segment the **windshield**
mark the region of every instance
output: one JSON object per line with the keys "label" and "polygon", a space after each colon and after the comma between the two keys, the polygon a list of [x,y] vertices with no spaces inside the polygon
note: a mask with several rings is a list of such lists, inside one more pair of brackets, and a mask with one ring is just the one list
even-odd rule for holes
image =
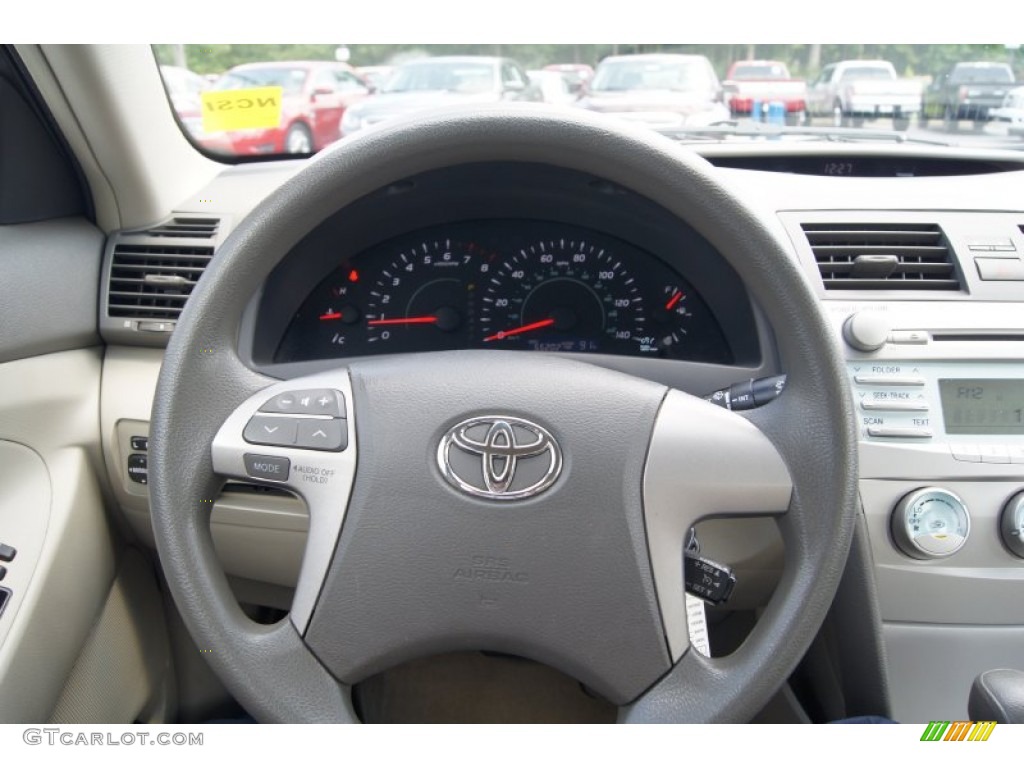
{"label": "windshield", "polygon": [[666,61],[651,61],[642,59],[630,60],[622,59],[603,63],[598,67],[591,86],[593,91],[661,90],[684,89],[690,87],[697,78],[696,66],[688,62]]}
{"label": "windshield", "polygon": [[425,61],[402,66],[389,78],[381,90],[385,93],[393,93],[419,91],[446,91],[460,93],[477,93],[495,90],[496,69],[493,65],[468,62],[434,61]]}
{"label": "windshield", "polygon": [[293,96],[301,93],[309,73],[308,69],[289,67],[257,68],[248,67],[229,71],[212,86],[213,90],[223,91],[228,90],[270,86],[282,87],[284,95]]}
{"label": "windshield", "polygon": [[866,67],[861,66],[847,68],[843,74],[841,79],[848,80],[888,80],[893,78],[893,74],[887,67],[881,66]]}
{"label": "windshield", "polygon": [[788,79],[789,74],[783,65],[774,63],[760,63],[758,64],[740,64],[732,68],[732,77],[735,79],[757,80],[762,79]]}
{"label": "windshield", "polygon": [[1017,46],[990,44],[610,44],[229,44],[219,45],[165,44],[153,46],[173,114],[197,149],[222,161],[237,162],[312,155],[347,137],[423,110],[456,106],[522,102],[589,111],[601,119],[626,120],[685,142],[748,143],[768,134],[757,127],[771,126],[774,138],[789,142],[834,140],[833,128],[869,141],[905,141],[1005,149],[1024,149],[1019,118],[1008,112],[1008,88],[1024,71],[1024,59]]}
{"label": "windshield", "polygon": [[956,67],[951,77],[951,82],[958,83],[992,83],[1009,84],[1014,82],[1013,73],[1006,64],[980,64],[978,65],[968,65]]}

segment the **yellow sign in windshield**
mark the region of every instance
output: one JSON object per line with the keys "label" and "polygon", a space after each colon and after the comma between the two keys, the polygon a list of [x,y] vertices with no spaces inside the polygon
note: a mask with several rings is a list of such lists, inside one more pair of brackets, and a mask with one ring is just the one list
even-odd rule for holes
{"label": "yellow sign in windshield", "polygon": [[218,91],[209,91],[202,94],[202,126],[205,133],[277,127],[280,123],[282,107],[282,89],[279,85],[266,87]]}

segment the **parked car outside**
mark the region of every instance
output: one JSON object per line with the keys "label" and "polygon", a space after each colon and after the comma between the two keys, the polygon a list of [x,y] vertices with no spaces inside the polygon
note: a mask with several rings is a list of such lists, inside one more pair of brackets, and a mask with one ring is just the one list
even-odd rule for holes
{"label": "parked car outside", "polygon": [[351,66],[339,62],[319,61],[295,61],[291,62],[262,62],[237,66],[225,73],[212,90],[225,91],[266,86],[280,86],[283,90],[280,124],[274,127],[224,132],[200,137],[200,144],[213,151],[239,155],[308,154],[319,151],[341,137],[337,126],[349,106],[363,99],[373,91],[373,86]]}
{"label": "parked car outside", "polygon": [[494,103],[514,100],[542,101],[539,88],[532,84],[524,69],[516,62],[507,58],[478,56],[430,57],[398,66],[377,96],[347,110],[340,122],[340,133],[346,136],[394,118],[410,114],[429,107],[449,105]]}
{"label": "parked car outside", "polygon": [[546,103],[557,104],[571,104],[577,100],[577,96],[574,92],[565,74],[557,71],[545,70],[531,70],[527,73],[532,84],[539,88],[541,95],[541,100]]}
{"label": "parked car outside", "polygon": [[702,126],[729,118],[728,110],[722,102],[722,88],[709,60],[705,56],[676,54],[640,54],[608,57],[601,61],[580,105],[592,111],[609,114],[658,128],[672,128]]}
{"label": "parked car outside", "polygon": [[735,61],[730,67],[723,83],[726,103],[733,117],[748,116],[752,114],[756,102],[763,111],[772,102],[783,102],[787,123],[802,124],[806,118],[806,81],[792,77],[785,63],[778,61],[756,60]]}
{"label": "parked car outside", "polygon": [[568,64],[560,63],[546,65],[543,70],[548,71],[560,72],[566,79],[571,92],[579,95],[594,76],[594,69],[590,65],[575,63]]}
{"label": "parked car outside", "polygon": [[201,76],[186,68],[169,65],[162,65],[160,69],[171,104],[180,121],[191,134],[198,137],[202,132],[202,108],[200,94],[209,88],[209,83]]}
{"label": "parked car outside", "polygon": [[358,72],[371,84],[379,90],[386,83],[389,77],[393,74],[395,67],[390,65],[373,65],[358,67]]}
{"label": "parked car outside", "polygon": [[925,92],[923,116],[927,119],[941,119],[951,124],[959,120],[971,120],[980,125],[989,119],[990,111],[1000,107],[1007,93],[1015,85],[1015,78],[1012,70],[1008,64],[995,62],[960,62],[937,77]]}
{"label": "parked car outside", "polygon": [[899,78],[892,62],[880,60],[848,60],[825,66],[818,78],[808,87],[808,106],[811,114],[831,116],[836,127],[844,125],[861,126],[866,118],[891,117],[895,129],[907,129],[910,119],[921,112],[922,98],[920,83]]}
{"label": "parked car outside", "polygon": [[1008,134],[1024,138],[1024,86],[1011,89],[1005,96],[1001,106],[992,110],[989,114],[992,120],[998,123],[1006,124]]}

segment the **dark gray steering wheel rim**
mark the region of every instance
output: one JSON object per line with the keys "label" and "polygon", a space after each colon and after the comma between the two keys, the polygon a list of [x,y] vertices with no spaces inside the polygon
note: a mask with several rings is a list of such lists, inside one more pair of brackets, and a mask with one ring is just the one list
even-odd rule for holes
{"label": "dark gray steering wheel rim", "polygon": [[338,683],[311,653],[288,620],[267,628],[253,623],[242,614],[217,563],[209,533],[211,500],[223,481],[213,473],[210,447],[217,430],[237,405],[273,381],[247,369],[236,354],[242,312],[271,270],[306,233],[345,205],[388,184],[424,171],[470,162],[507,161],[542,163],[588,172],[634,190],[688,222],[734,266],[776,332],[780,359],[789,379],[783,396],[748,417],[772,440],[794,479],[790,510],[780,519],[787,555],[782,581],[748,641],[731,656],[713,660],[688,652],[659,683],[620,713],[622,721],[744,722],[757,712],[801,659],[831,604],[845,563],[856,513],[856,434],[842,360],[815,297],[799,267],[773,233],[713,174],[710,164],[666,139],[581,113],[502,105],[487,109],[447,110],[354,138],[319,156],[257,207],[228,238],[193,293],[167,349],[154,403],[151,431],[150,498],[158,550],[173,595],[190,631],[232,693],[261,721],[300,722],[355,721],[348,688]]}

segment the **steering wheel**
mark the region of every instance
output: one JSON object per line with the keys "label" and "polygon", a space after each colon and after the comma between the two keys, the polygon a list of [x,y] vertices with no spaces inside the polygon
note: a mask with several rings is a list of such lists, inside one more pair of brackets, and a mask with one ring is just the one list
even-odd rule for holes
{"label": "steering wheel", "polygon": [[[166,352],[152,416],[150,499],[159,554],[178,608],[208,661],[243,706],[261,722],[356,721],[349,686],[400,661],[455,650],[489,650],[524,656],[562,670],[617,705],[621,722],[744,722],[751,718],[784,681],[808,648],[835,595],[852,537],[856,497],[855,427],[841,359],[812,292],[784,245],[722,183],[707,162],[666,139],[586,114],[499,106],[439,112],[356,137],[324,153],[256,207],[225,242],[191,296]],[[632,189],[690,224],[733,265],[774,330],[788,385],[776,401],[740,415],[664,386],[584,363],[543,354],[467,351],[340,361],[338,369],[284,382],[269,378],[245,366],[236,351],[243,311],[274,266],[318,224],[360,197],[423,171],[482,161],[530,162],[575,169]],[[689,647],[684,603],[683,556],[687,531],[700,519],[716,515],[774,515],[778,520],[787,555],[780,584],[746,641],[730,656],[709,659]],[[291,613],[275,625],[257,625],[239,609],[215,556],[208,525],[212,502],[226,477],[261,478],[299,493],[310,509],[309,537]]]}

